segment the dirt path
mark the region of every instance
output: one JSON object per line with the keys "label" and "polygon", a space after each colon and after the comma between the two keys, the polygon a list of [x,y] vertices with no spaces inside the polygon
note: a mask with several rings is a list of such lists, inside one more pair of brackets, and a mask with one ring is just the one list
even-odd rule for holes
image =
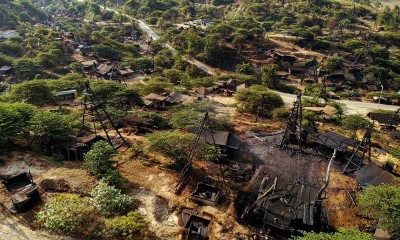
{"label": "dirt path", "polygon": [[269,38],[269,41],[273,42],[273,43],[288,49],[289,50],[293,51],[293,50],[305,55],[316,56],[318,61],[320,61],[325,57],[323,54],[313,51],[302,48],[294,44],[284,41],[282,41],[282,39],[277,40],[272,38]]}

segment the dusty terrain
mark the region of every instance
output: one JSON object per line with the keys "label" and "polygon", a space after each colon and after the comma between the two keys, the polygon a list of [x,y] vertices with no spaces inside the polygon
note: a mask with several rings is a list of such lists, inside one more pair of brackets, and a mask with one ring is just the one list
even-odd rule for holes
{"label": "dusty terrain", "polygon": [[[225,178],[228,184],[222,201],[216,207],[204,206],[198,206],[189,200],[189,196],[198,181],[204,177],[206,173],[205,169],[215,169],[215,164],[195,160],[191,179],[182,193],[178,195],[174,193],[174,187],[178,176],[177,172],[166,167],[172,160],[158,154],[150,152],[135,154],[127,148],[121,148],[119,154],[116,158],[118,170],[122,173],[125,182],[123,191],[131,196],[138,211],[145,215],[150,222],[150,229],[153,234],[152,239],[180,239],[185,229],[179,225],[179,216],[181,209],[186,208],[196,209],[205,217],[212,220],[211,239],[233,239],[239,237],[243,239],[252,239],[255,233],[249,228],[241,224],[238,220],[239,210],[236,205],[239,189],[246,192],[257,191],[260,180],[266,175],[271,178],[284,175],[283,181],[290,182],[294,180],[310,184],[319,189],[322,185],[328,163],[324,158],[308,155],[292,156],[290,151],[280,149],[276,146],[281,139],[284,122],[260,118],[255,122],[254,116],[245,114],[235,114],[233,104],[222,97],[216,97],[212,99],[225,113],[230,112],[233,116],[234,132],[240,137],[242,142],[241,149],[235,160],[229,164],[224,164]],[[35,181],[41,188],[43,202],[47,201],[51,195],[63,192],[76,193],[86,197],[96,184],[96,179],[81,168],[81,161],[67,161],[61,166],[54,164],[46,158],[34,156],[27,153],[13,152],[0,157],[5,160],[0,169],[0,175],[6,175],[18,173],[25,171],[31,171]],[[342,227],[358,226],[363,229],[369,227],[369,222],[359,216],[357,206],[353,203],[356,199],[359,192],[357,184],[353,177],[343,175],[338,165],[334,167],[331,174],[331,181],[323,205],[327,210],[330,225],[336,229]],[[12,216],[2,207],[0,213],[0,238],[15,239],[69,239],[59,237],[41,230],[33,230],[29,227],[33,220],[34,212],[38,210],[39,206],[27,214]],[[146,145],[144,136],[128,135],[122,130],[124,136],[133,145]],[[0,192],[0,199],[2,203],[8,200],[7,193],[3,187]],[[218,172],[208,172],[211,176],[218,177]]]}

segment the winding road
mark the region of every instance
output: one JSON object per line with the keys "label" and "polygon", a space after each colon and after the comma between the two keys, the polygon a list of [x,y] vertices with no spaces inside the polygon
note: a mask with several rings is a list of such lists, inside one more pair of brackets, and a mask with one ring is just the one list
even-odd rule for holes
{"label": "winding road", "polygon": [[[380,104],[375,103],[361,102],[345,100],[333,100],[342,103],[345,105],[344,110],[345,114],[354,114],[359,113],[365,115],[372,110],[378,109],[387,110],[398,110],[399,106]],[[142,30],[154,40],[160,39],[160,36],[150,28],[147,24],[140,20],[128,15],[107,7],[106,10],[111,11],[115,13],[120,14],[132,20],[137,21],[139,26]],[[195,59],[191,58],[183,57],[184,60],[191,64],[196,66],[205,72],[210,75],[217,76],[218,69],[212,67]],[[296,94],[291,94],[275,91],[275,93],[279,94],[287,105],[292,103],[296,98]],[[164,46],[171,50],[172,54],[176,55],[180,53],[173,47],[169,43]]]}

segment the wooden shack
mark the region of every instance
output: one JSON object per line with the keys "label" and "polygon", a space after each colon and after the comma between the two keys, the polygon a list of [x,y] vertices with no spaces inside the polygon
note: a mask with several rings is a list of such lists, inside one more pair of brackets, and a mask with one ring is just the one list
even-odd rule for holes
{"label": "wooden shack", "polygon": [[77,91],[75,90],[66,90],[68,91],[64,91],[56,92],[56,97],[58,101],[70,100],[74,100],[77,96]]}
{"label": "wooden shack", "polygon": [[[207,143],[211,145],[216,145],[217,147],[221,149],[222,153],[225,155],[229,158],[233,158],[235,153],[239,148],[241,143],[240,144],[240,140],[237,136],[230,132],[225,131],[207,130],[203,130],[201,134],[201,138],[206,140]],[[189,127],[188,132],[192,133],[197,134],[198,130],[198,127]]]}
{"label": "wooden shack", "polygon": [[[399,115],[395,115],[391,114],[381,113],[369,112],[367,115],[371,120],[376,121],[382,126],[384,127],[391,128],[396,128],[400,123],[400,119]],[[389,122],[389,119],[391,119],[390,126],[387,126]]]}
{"label": "wooden shack", "polygon": [[211,231],[211,227],[212,223],[211,220],[202,217],[198,214],[196,210],[188,209],[183,209],[179,217],[179,221],[181,225],[187,229],[185,235],[186,235],[184,239],[191,240],[208,240],[209,238],[209,234]]}
{"label": "wooden shack", "polygon": [[319,149],[320,148],[327,148],[332,150],[337,149],[341,152],[346,152],[350,146],[355,146],[358,142],[357,140],[344,136],[335,132],[328,132],[326,133],[319,134],[312,136],[313,140],[313,142],[317,144]]}
{"label": "wooden shack", "polygon": [[63,151],[61,151],[64,156],[67,160],[79,160],[83,159],[83,155],[89,151],[93,145],[95,143],[101,141],[107,141],[107,139],[101,136],[97,135],[92,135],[90,136],[78,138],[74,141],[64,147]]}
{"label": "wooden shack", "polygon": [[204,205],[215,206],[217,203],[221,195],[221,189],[218,187],[214,185],[203,182],[199,182],[201,183],[198,183],[196,188],[190,196],[190,200]]}
{"label": "wooden shack", "polygon": [[144,98],[143,96],[143,101],[146,107],[152,107],[161,109],[166,107],[166,104],[167,96],[163,96],[158,94],[152,93],[148,95],[147,94]]}
{"label": "wooden shack", "polygon": [[370,163],[364,166],[359,170],[356,173],[356,178],[358,182],[361,186],[377,186],[383,184],[389,184],[393,185],[400,186],[400,182],[396,180],[396,176],[393,174],[387,171],[373,162],[370,162]]}
{"label": "wooden shack", "polygon": [[[292,231],[300,228],[304,230],[311,230],[316,222],[318,209],[320,206],[318,203],[318,189],[310,185],[299,183],[287,183],[276,178],[270,182],[268,178],[264,178],[260,186],[259,194],[255,203],[251,206],[246,208],[245,213],[241,218],[248,221],[257,221],[250,223],[265,228],[273,228],[281,230],[285,232],[292,232]],[[272,189],[267,191],[266,189]]]}
{"label": "wooden shack", "polygon": [[32,175],[28,171],[23,173],[8,177],[3,180],[3,183],[10,194],[10,198],[11,202],[7,207],[12,211],[18,213],[23,212],[33,207],[35,203],[36,203],[40,200],[40,196],[39,189],[33,181]]}

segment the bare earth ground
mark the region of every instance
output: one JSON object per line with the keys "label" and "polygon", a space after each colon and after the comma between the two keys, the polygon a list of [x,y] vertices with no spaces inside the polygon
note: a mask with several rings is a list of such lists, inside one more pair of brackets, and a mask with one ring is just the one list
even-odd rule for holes
{"label": "bare earth ground", "polygon": [[[147,216],[151,223],[151,229],[159,239],[179,239],[184,229],[178,225],[178,214],[182,208],[195,208],[198,206],[189,200],[190,191],[194,188],[195,183],[190,182],[182,194],[178,195],[174,194],[174,188],[177,177],[177,172],[161,167],[171,161],[159,155],[146,156],[152,160],[142,160],[132,159],[128,161],[122,157],[119,161],[124,162],[119,168],[122,174],[129,182],[127,191],[131,194],[132,198],[136,199],[140,202],[139,211]],[[244,238],[250,233],[249,229],[237,223],[236,216],[232,203],[225,202],[215,207],[204,206],[199,208],[200,212],[205,216],[212,219],[212,235],[213,239],[230,239],[234,236],[240,236]],[[205,164],[196,160],[195,167],[197,170]]]}
{"label": "bare earth ground", "polygon": [[[63,237],[40,230],[33,230],[30,226],[31,222],[31,218],[30,214],[14,215],[9,212],[2,204],[3,204],[9,201],[7,189],[1,184],[0,189],[0,239],[15,240],[51,240],[55,239],[66,240],[72,238]],[[36,178],[50,169],[54,167],[52,164],[44,160],[37,159],[30,154],[13,152],[16,157],[0,156],[5,162],[0,167],[0,175],[10,175],[30,170],[36,183]]]}
{"label": "bare earth ground", "polygon": [[[205,175],[205,168],[211,169],[213,164],[195,160],[192,175],[192,179],[181,195],[174,194],[174,187],[178,173],[165,167],[171,160],[155,153],[144,153],[138,156],[126,148],[115,159],[125,181],[124,191],[134,199],[138,211],[145,215],[150,222],[150,230],[154,235],[151,239],[181,239],[184,229],[178,223],[178,216],[182,208],[197,208],[202,215],[212,220],[211,239],[233,239],[239,237],[243,239],[251,239],[254,235],[253,231],[238,222],[236,209],[234,204],[236,196],[235,191],[231,190],[226,193],[221,203],[214,207],[206,206],[200,207],[189,200],[190,193],[194,188],[197,181]],[[274,146],[279,142],[281,135],[277,134],[284,126],[284,122],[259,118],[256,123],[253,115],[241,114],[235,114],[230,102],[226,98],[217,96],[212,99],[223,111],[232,113],[235,132],[242,140],[242,149],[240,155],[234,164],[224,167],[229,188],[233,189],[239,187],[247,191],[257,190],[259,182],[263,176],[287,176],[285,180],[299,179],[319,188],[325,176],[327,162],[321,158],[305,155],[299,158],[295,156],[291,157],[289,153]],[[96,179],[80,168],[81,161],[65,162],[62,167],[56,166],[45,159],[33,156],[27,153],[13,152],[5,156],[0,156],[5,162],[0,168],[0,175],[17,173],[30,170],[36,183],[41,187],[44,203],[56,192],[70,192],[86,196],[96,184]],[[350,194],[355,200],[358,193],[357,184],[352,177],[342,175],[339,169],[335,167],[332,173],[327,198],[324,202],[324,206],[329,210],[329,221],[334,228],[347,227],[357,225],[363,228],[368,226],[368,222],[358,216],[358,208],[353,204]],[[40,207],[38,206],[26,215],[16,217],[5,212],[4,208],[0,208],[0,239],[67,239],[39,230],[33,230],[28,226],[32,223],[34,212]],[[128,136],[124,133],[124,137],[134,145],[146,146],[144,137],[132,135]],[[3,186],[0,192],[0,202],[3,203],[8,200],[7,193]],[[217,176],[216,172],[210,172],[211,176]],[[44,193],[43,189],[51,189]]]}
{"label": "bare earth ground", "polygon": [[[271,179],[277,176],[281,179],[288,182],[299,179],[304,182],[313,185],[318,189],[322,186],[323,181],[326,177],[327,161],[320,157],[308,155],[304,155],[300,157],[296,155],[290,157],[291,153],[277,147],[282,136],[279,132],[284,127],[270,120],[262,120],[257,123],[243,115],[235,118],[238,128],[237,130],[241,133],[242,139],[246,144],[245,147],[247,151],[252,153],[255,159],[255,172],[251,180],[246,184],[247,188],[246,191],[256,191],[259,184],[263,176],[267,176]],[[323,202],[323,207],[327,209],[329,224],[336,229],[343,227],[353,227],[357,226],[362,229],[372,225],[369,221],[360,216],[358,208],[353,202],[350,193],[356,203],[359,192],[358,185],[354,177],[343,175],[338,165],[334,165],[332,170],[326,198]]]}

